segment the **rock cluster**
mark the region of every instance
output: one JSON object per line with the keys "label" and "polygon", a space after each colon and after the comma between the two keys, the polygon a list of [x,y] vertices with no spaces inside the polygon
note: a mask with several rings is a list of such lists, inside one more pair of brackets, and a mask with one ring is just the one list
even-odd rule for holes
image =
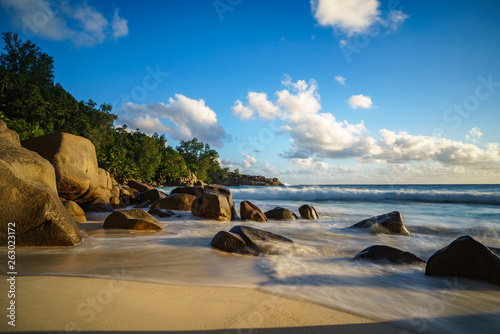
{"label": "rock cluster", "polygon": [[209,185],[198,189],[196,197],[192,204],[192,208],[191,211],[193,215],[200,217],[218,220],[219,221],[229,221],[233,219],[235,214],[235,210],[233,210],[233,204],[232,195],[229,189],[223,186],[217,185]]}

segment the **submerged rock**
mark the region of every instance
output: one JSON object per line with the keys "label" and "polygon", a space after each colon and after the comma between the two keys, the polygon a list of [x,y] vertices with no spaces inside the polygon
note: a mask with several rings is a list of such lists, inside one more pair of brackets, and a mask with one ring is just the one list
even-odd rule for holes
{"label": "submerged rock", "polygon": [[57,191],[55,170],[52,164],[38,154],[21,146],[18,136],[15,132],[7,128],[4,122],[0,120],[0,245],[7,245],[9,227],[15,230],[16,246],[72,246],[81,243],[81,233],[74,219],[59,199]]}
{"label": "submerged rock", "polygon": [[479,280],[498,285],[500,285],[500,258],[496,255],[487,247],[469,236],[462,236],[457,239],[447,246],[439,250],[430,257],[427,263],[425,275],[432,276],[453,276]]}
{"label": "submerged rock", "polygon": [[144,230],[164,230],[164,228],[159,222],[159,221],[150,214],[140,209],[134,209],[130,210],[116,211],[109,215],[104,222],[103,228],[119,228],[123,229]]}
{"label": "submerged rock", "polygon": [[232,208],[233,204],[232,196],[230,190],[224,186],[214,185],[209,185],[202,188],[198,189],[196,198],[193,202],[191,213],[194,215],[200,217],[218,220],[219,221],[230,221],[234,217]]}
{"label": "submerged rock", "polygon": [[387,214],[376,216],[359,222],[350,228],[370,228],[372,233],[392,233],[399,234],[410,235],[410,232],[405,227],[401,213],[397,211],[394,211]]}
{"label": "submerged rock", "polygon": [[266,212],[265,211],[265,216],[269,219],[286,221],[287,220],[295,220],[299,218],[294,214],[294,213],[287,209],[285,208],[277,207],[273,209]]}
{"label": "submerged rock", "polygon": [[134,206],[134,208],[145,208],[151,205],[151,201],[149,200],[144,201],[146,202],[142,202]]}
{"label": "submerged rock", "polygon": [[319,217],[314,207],[309,205],[304,205],[299,208],[299,212],[301,216],[303,219],[314,220],[318,219]]}
{"label": "submerged rock", "polygon": [[250,220],[260,222],[268,222],[267,218],[259,207],[248,201],[242,201],[240,204],[240,211],[241,219],[244,220]]}
{"label": "submerged rock", "polygon": [[398,264],[406,264],[421,263],[425,263],[425,261],[419,257],[413,254],[393,247],[382,245],[375,245],[367,248],[358,253],[354,258],[357,259],[361,259],[377,261],[386,260]]}
{"label": "submerged rock", "polygon": [[168,210],[191,211],[193,203],[196,197],[188,194],[173,194],[166,197],[155,202],[151,206],[151,210],[156,208],[161,209]]}

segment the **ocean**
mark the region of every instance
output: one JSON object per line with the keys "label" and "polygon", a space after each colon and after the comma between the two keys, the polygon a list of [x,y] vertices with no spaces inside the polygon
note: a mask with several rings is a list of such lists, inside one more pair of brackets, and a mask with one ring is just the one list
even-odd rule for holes
{"label": "ocean", "polygon": [[[500,287],[485,283],[464,279],[424,276],[425,264],[401,265],[353,260],[354,255],[370,245],[388,245],[410,252],[426,260],[436,251],[463,235],[469,235],[488,246],[500,248],[500,185],[312,185],[274,187],[230,187],[237,209],[241,201],[248,200],[266,211],[277,206],[288,208],[298,215],[298,208],[305,203],[314,206],[320,216],[319,220],[272,221],[267,223],[247,222],[219,222],[200,219],[187,212],[179,212],[176,217],[159,219],[167,230],[159,232],[149,232],[91,229],[83,230],[84,240],[82,244],[73,248],[17,248],[17,266],[19,275],[55,275],[116,278],[160,283],[252,287],[271,293],[311,301],[334,308],[385,321],[394,321],[408,330],[421,333],[497,333],[500,327]],[[220,230],[227,231],[236,224],[245,224],[280,234],[294,240],[293,244],[273,245],[261,256],[230,254],[210,248],[210,240]],[[348,227],[364,219],[392,211],[401,211],[410,236],[378,234]],[[102,221],[107,214],[94,213],[88,215],[89,221]],[[168,193],[174,188],[158,188]]]}

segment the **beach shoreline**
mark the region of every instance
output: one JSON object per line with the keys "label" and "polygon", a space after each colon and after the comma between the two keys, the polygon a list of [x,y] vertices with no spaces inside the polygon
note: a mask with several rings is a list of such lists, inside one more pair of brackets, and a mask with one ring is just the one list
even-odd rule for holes
{"label": "beach shoreline", "polygon": [[[334,330],[340,333],[366,332],[401,333],[403,330],[388,323],[383,323],[364,317],[357,316],[313,303],[281,297],[250,288],[218,287],[161,284],[110,279],[52,276],[18,276],[16,296],[16,326],[12,327],[4,320],[0,327],[2,332],[41,332],[74,333],[104,331],[118,332],[123,331],[207,332],[208,331],[230,333],[329,333]],[[6,291],[7,280],[2,276],[1,290]],[[2,298],[2,305],[7,300]]]}

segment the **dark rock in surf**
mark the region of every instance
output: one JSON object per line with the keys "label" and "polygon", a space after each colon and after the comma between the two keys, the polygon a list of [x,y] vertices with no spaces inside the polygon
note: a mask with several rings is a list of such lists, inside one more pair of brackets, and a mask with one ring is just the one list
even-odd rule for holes
{"label": "dark rock in surf", "polygon": [[166,197],[166,194],[156,189],[152,189],[147,191],[139,194],[139,202],[144,202],[149,200],[152,204],[153,203],[158,200],[162,199]]}
{"label": "dark rock in surf", "polygon": [[287,220],[295,220],[299,218],[294,214],[294,213],[287,209],[285,208],[277,207],[273,209],[266,212],[265,211],[265,216],[269,219],[286,221]]}
{"label": "dark rock in surf", "polygon": [[157,208],[153,208],[148,211],[149,214],[157,216],[161,218],[167,218],[172,216],[173,215],[169,212],[165,210]]}
{"label": "dark rock in surf", "polygon": [[170,192],[171,196],[173,194],[189,194],[195,196],[196,196],[197,189],[201,187],[177,187]]}
{"label": "dark rock in surf", "polygon": [[498,285],[500,285],[500,258],[496,255],[487,247],[469,236],[462,236],[457,239],[447,246],[439,250],[430,257],[427,263],[425,275],[432,276],[446,276],[461,277],[483,281]]}
{"label": "dark rock in surf", "polygon": [[401,213],[397,211],[394,211],[387,214],[376,216],[359,222],[350,228],[369,228],[372,233],[390,233],[399,234],[410,235],[410,232],[405,227]]}
{"label": "dark rock in surf", "polygon": [[209,185],[198,189],[197,192],[196,198],[193,202],[191,211],[193,215],[204,218],[214,219],[220,221],[228,221],[232,220],[234,216],[232,195],[229,189],[223,186],[217,185]]}
{"label": "dark rock in surf", "polygon": [[214,248],[228,252],[235,252],[243,249],[246,245],[243,239],[239,235],[229,232],[224,231],[220,231],[212,238],[210,245]]}
{"label": "dark rock in surf", "polygon": [[267,222],[268,220],[267,218],[259,207],[248,201],[242,201],[240,204],[240,212],[242,220],[250,220],[260,222]]}
{"label": "dark rock in surf", "polygon": [[151,201],[149,200],[144,201],[146,202],[142,202],[134,206],[134,208],[145,208],[151,205]]}
{"label": "dark rock in surf", "polygon": [[247,226],[238,225],[231,228],[229,232],[239,235],[245,242],[247,246],[252,248],[259,249],[258,243],[263,242],[286,242],[293,243],[293,241],[283,236],[270,232],[262,230]]}
{"label": "dark rock in surf", "polygon": [[314,207],[309,205],[304,205],[299,208],[299,212],[301,216],[303,219],[314,220],[318,219],[319,217]]}
{"label": "dark rock in surf", "polygon": [[170,210],[189,211],[192,209],[192,204],[196,197],[188,194],[173,194],[166,197],[155,202],[151,206],[151,208],[157,208],[166,210]]}
{"label": "dark rock in surf", "polygon": [[89,212],[110,212],[114,211],[113,207],[108,204],[105,200],[99,197],[97,197],[86,205],[84,209]]}
{"label": "dark rock in surf", "polygon": [[154,189],[153,187],[145,183],[133,180],[132,180],[127,183],[129,187],[135,189],[141,193],[150,190]]}
{"label": "dark rock in surf", "polygon": [[404,251],[398,249],[393,247],[381,245],[375,245],[367,248],[358,253],[354,258],[359,259],[377,261],[383,261],[385,260],[397,264],[404,264],[425,263],[425,261],[419,257],[411,253]]}

